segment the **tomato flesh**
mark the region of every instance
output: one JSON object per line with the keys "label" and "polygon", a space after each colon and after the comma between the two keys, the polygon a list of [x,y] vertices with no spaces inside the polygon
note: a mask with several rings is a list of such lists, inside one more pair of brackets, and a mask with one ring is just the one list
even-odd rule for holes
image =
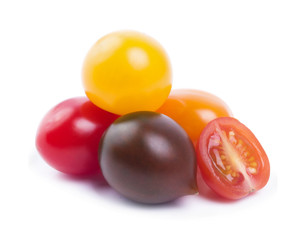
{"label": "tomato flesh", "polygon": [[208,124],[201,134],[197,146],[197,150],[198,164],[203,178],[207,185],[221,196],[231,199],[238,199],[244,197],[250,193],[258,190],[265,186],[269,178],[270,172],[270,167],[268,158],[264,150],[259,142],[252,132],[244,125],[234,118],[226,117],[215,119]]}

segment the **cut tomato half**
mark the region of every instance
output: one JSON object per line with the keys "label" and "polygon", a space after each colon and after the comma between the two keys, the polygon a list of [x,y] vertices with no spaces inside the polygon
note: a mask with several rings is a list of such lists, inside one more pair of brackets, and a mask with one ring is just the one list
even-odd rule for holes
{"label": "cut tomato half", "polygon": [[222,196],[229,199],[239,199],[246,196],[252,192],[256,191],[264,187],[268,182],[270,174],[270,167],[268,158],[264,150],[259,142],[252,132],[244,125],[234,118],[228,117],[222,117],[209,122],[202,132],[197,145],[197,155],[198,165],[203,178],[207,185],[217,193]]}

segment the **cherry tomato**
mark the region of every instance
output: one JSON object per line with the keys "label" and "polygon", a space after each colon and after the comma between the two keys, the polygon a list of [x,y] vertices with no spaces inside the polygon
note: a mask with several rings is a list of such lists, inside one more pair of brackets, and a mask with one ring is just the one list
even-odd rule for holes
{"label": "cherry tomato", "polygon": [[270,174],[270,167],[268,158],[264,150],[259,142],[252,132],[244,125],[234,118],[226,117],[216,119],[207,124],[200,136],[197,147],[197,154],[198,164],[203,178],[207,185],[217,193],[225,198],[234,199],[238,199],[247,195],[264,187],[268,181]]}
{"label": "cherry tomato", "polygon": [[85,97],[77,97],[62,102],[49,111],[43,119],[39,127],[36,138],[36,147],[41,155],[47,163],[59,171],[69,174],[89,174],[100,171],[98,156],[98,147],[100,139],[103,133],[108,127],[118,116],[100,109],[94,105]]}
{"label": "cherry tomato", "polygon": [[141,33],[132,31],[119,31],[107,35],[98,40],[89,51],[85,59],[83,66],[83,83],[86,94],[91,101],[96,105],[105,110],[121,115],[131,112],[146,110],[149,111],[154,111],[162,105],[170,93],[171,87],[171,69],[169,60],[164,50],[160,44],[150,37]]}
{"label": "cherry tomato", "polygon": [[169,97],[157,112],[163,113],[173,119],[181,125],[190,137],[195,147],[200,134],[210,120],[220,117],[228,117],[233,115],[227,105],[219,98],[209,93],[197,90],[180,89],[171,91]]}
{"label": "cherry tomato", "polygon": [[116,120],[107,130],[102,139],[100,149],[100,163],[103,174],[108,183],[115,189],[123,195],[132,200],[149,204],[161,203],[173,200],[179,197],[197,192],[196,177],[196,157],[195,150],[189,138],[184,130],[174,121],[165,115],[153,112],[135,112],[123,116]]}

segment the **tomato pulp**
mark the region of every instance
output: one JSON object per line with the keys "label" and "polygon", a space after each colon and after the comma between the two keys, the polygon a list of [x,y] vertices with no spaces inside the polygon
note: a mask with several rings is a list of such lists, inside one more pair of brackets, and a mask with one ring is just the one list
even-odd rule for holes
{"label": "tomato pulp", "polygon": [[181,125],[188,134],[192,141],[195,147],[200,134],[207,124],[212,120],[219,117],[225,117],[232,116],[232,114],[226,103],[216,96],[206,92],[197,90],[183,89],[176,90],[172,90],[168,98],[163,105],[159,108],[157,112],[162,113],[168,116],[173,119]]}
{"label": "tomato pulp", "polygon": [[103,133],[108,127],[118,116],[100,109],[94,105],[85,97],[77,97],[62,102],[48,112],[42,121],[37,132],[36,141],[36,147],[41,155],[47,163],[56,169],[64,173],[71,174],[90,174],[101,170],[100,169],[98,159],[98,147],[100,139]]}
{"label": "tomato pulp", "polygon": [[252,132],[244,125],[234,118],[227,117],[218,118],[210,122],[205,128],[201,134],[197,146],[197,155],[198,165],[204,180],[208,186],[221,196],[231,199],[238,199],[244,197],[250,193],[258,190],[264,187],[268,181],[270,174],[270,167],[268,158],[264,150],[259,142]]}

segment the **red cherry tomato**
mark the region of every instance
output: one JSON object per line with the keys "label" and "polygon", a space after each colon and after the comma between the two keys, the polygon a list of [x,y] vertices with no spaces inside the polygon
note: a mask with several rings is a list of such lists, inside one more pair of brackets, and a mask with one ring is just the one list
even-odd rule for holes
{"label": "red cherry tomato", "polygon": [[231,199],[238,199],[244,197],[250,193],[258,190],[264,187],[268,181],[270,174],[270,167],[268,158],[264,150],[259,142],[252,132],[244,125],[234,118],[228,117],[223,117],[210,121],[201,134],[197,146],[197,158],[202,177],[208,186],[221,196]]}
{"label": "red cherry tomato", "polygon": [[56,106],[48,112],[42,121],[39,127],[36,138],[36,147],[41,155],[47,163],[59,171],[69,174],[90,174],[100,170],[98,158],[98,147],[100,139],[103,133],[108,127],[118,116],[100,109],[94,105],[85,97],[78,97],[64,101]]}

